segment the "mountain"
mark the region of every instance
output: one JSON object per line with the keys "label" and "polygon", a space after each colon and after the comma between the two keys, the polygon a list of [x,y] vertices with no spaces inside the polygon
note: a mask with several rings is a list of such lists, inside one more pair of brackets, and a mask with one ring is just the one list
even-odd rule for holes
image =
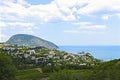
{"label": "mountain", "polygon": [[14,45],[18,44],[16,45],[21,46],[25,46],[34,47],[39,47],[40,46],[45,47],[51,49],[57,49],[58,48],[55,44],[51,42],[40,38],[32,35],[24,34],[18,34],[14,35],[11,37],[9,39],[6,43]]}

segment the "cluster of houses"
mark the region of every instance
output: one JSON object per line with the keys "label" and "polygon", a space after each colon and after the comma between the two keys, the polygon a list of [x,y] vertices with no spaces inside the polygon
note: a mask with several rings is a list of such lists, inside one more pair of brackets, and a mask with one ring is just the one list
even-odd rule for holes
{"label": "cluster of houses", "polygon": [[[1,49],[5,51],[6,51],[8,55],[12,56],[13,58],[17,58],[27,60],[29,60],[29,64],[31,62],[35,64],[39,64],[50,65],[48,66],[53,65],[54,65],[58,64],[56,65],[69,64],[76,64],[83,65],[87,65],[87,63],[91,62],[89,61],[94,61],[95,59],[91,56],[93,55],[87,54],[89,53],[85,54],[81,54],[83,55],[77,54],[73,54],[65,52],[64,52],[57,50],[48,50],[50,51],[43,53],[45,54],[41,54],[41,52],[39,51],[43,51],[42,50],[36,51],[35,47],[33,50],[32,48],[24,49],[21,47],[18,48],[14,47],[6,46],[1,47]],[[59,54],[57,53],[58,51],[59,53]]]}

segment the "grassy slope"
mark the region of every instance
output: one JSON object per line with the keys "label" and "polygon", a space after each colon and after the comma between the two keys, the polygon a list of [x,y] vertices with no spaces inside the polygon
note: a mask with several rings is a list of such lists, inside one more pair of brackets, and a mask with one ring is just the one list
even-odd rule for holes
{"label": "grassy slope", "polygon": [[48,77],[48,74],[46,73],[42,73],[39,71],[35,69],[28,69],[24,70],[19,70],[16,75],[17,79],[20,80],[42,80],[40,79],[44,78]]}

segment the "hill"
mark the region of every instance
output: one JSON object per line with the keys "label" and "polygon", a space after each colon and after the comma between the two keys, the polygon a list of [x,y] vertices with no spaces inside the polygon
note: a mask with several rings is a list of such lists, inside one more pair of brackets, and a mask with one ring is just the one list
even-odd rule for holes
{"label": "hill", "polygon": [[51,49],[57,49],[58,48],[55,44],[51,42],[40,38],[32,35],[24,34],[17,34],[15,35],[14,35],[11,37],[10,38],[6,43],[14,45],[23,46],[35,47],[39,47],[40,46],[45,47]]}

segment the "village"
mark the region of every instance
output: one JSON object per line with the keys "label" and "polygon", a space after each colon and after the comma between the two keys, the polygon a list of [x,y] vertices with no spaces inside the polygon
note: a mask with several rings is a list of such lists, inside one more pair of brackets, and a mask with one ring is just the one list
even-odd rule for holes
{"label": "village", "polygon": [[16,61],[22,62],[26,64],[35,64],[43,66],[49,66],[64,65],[70,64],[79,65],[93,65],[97,62],[97,58],[96,60],[90,53],[87,53],[83,52],[83,51],[76,54],[68,53],[67,52],[54,49],[50,49],[43,47],[35,47],[31,48],[26,46],[20,46],[14,45],[4,44],[4,46],[0,47],[3,51],[6,51],[7,55],[11,56],[14,59],[16,59]]}

